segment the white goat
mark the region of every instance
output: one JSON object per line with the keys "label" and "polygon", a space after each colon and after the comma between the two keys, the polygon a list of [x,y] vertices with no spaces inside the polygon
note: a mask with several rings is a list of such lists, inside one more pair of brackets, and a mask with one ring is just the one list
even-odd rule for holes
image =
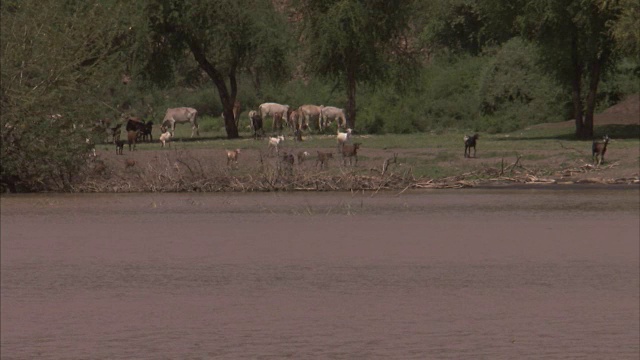
{"label": "white goat", "polygon": [[352,132],[352,129],[348,128],[345,133],[340,132],[338,128],[336,139],[337,139],[338,148],[338,152],[340,152],[343,145],[350,140]]}
{"label": "white goat", "polygon": [[166,131],[160,135],[159,139],[162,145],[161,147],[164,148],[165,144],[168,143],[169,148],[170,146],[170,140],[172,136],[171,132],[170,131]]}
{"label": "white goat", "polygon": [[270,137],[269,140],[268,149],[274,148],[276,152],[276,154],[279,154],[279,149],[278,145],[285,139],[284,136],[280,135],[281,136],[274,137]]}

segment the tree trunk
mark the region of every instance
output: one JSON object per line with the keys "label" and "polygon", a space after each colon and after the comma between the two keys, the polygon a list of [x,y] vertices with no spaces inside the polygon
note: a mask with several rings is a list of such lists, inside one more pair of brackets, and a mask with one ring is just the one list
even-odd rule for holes
{"label": "tree trunk", "polygon": [[602,55],[595,60],[590,68],[590,73],[589,92],[587,96],[586,113],[583,132],[586,138],[593,138],[594,132],[593,133],[594,125],[594,114],[597,98],[597,91],[601,74],[602,66],[605,60],[603,55]]}
{"label": "tree trunk", "polygon": [[235,101],[235,96],[237,91],[237,87],[234,70],[231,71],[229,75],[232,93],[230,95],[228,91],[222,75],[206,58],[203,50],[196,42],[189,40],[188,43],[191,51],[195,59],[203,70],[205,71],[212,80],[218,91],[223,108],[225,128],[228,139],[234,139],[239,137],[238,129],[233,116],[233,105]]}
{"label": "tree trunk", "polygon": [[356,117],[356,87],[355,70],[349,69],[347,75],[347,115],[347,127],[352,129],[355,127]]}
{"label": "tree trunk", "polygon": [[573,112],[576,128],[575,133],[576,137],[580,139],[584,138],[584,123],[583,106],[581,96],[582,65],[579,59],[577,44],[577,40],[574,35],[571,44],[571,58],[573,70],[572,83],[572,92]]}

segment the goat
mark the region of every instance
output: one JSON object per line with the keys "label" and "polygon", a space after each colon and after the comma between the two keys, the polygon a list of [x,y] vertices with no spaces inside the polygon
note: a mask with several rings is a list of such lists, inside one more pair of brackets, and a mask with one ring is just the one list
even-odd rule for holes
{"label": "goat", "polygon": [[337,140],[338,148],[338,152],[340,152],[343,145],[350,140],[352,131],[349,127],[344,134],[338,129],[336,138]]}
{"label": "goat", "polygon": [[[250,121],[250,126],[254,133],[254,139],[258,139],[259,135],[260,136],[264,136],[263,121],[263,120],[259,112],[254,110],[251,110],[248,115],[249,115]],[[259,134],[260,131],[260,135]]]}
{"label": "goat", "polygon": [[123,150],[125,142],[124,140],[115,140],[114,142],[116,146],[116,154],[119,155],[123,155]]}
{"label": "goat", "polygon": [[297,160],[299,165],[303,163],[310,154],[306,151],[301,151],[297,153]]}
{"label": "goat", "polygon": [[104,175],[106,171],[106,165],[103,160],[98,160],[94,159],[93,170],[93,172],[100,175]]}
{"label": "goat", "polygon": [[294,155],[289,153],[284,153],[282,156],[282,161],[287,164],[287,165],[292,166],[294,165],[295,159]]}
{"label": "goat", "polygon": [[171,146],[170,144],[170,140],[172,136],[171,132],[166,129],[165,127],[161,127],[161,130],[164,130],[162,134],[160,135],[159,140],[161,143],[161,147],[164,148],[165,144],[169,143],[168,144],[169,148]]}
{"label": "goat", "polygon": [[344,144],[342,148],[342,152],[343,162],[345,166],[347,158],[349,158],[349,164],[352,165],[352,158],[355,158],[355,165],[357,166],[358,159],[357,154],[357,152],[361,144],[359,143],[355,143],[351,144]]}
{"label": "goat", "polygon": [[234,150],[226,150],[227,160],[227,166],[229,166],[231,162],[235,163],[235,164],[237,168],[238,162],[238,156],[241,151],[240,149],[236,149]]}
{"label": "goat", "polygon": [[268,149],[274,148],[276,152],[276,154],[279,154],[279,150],[278,146],[283,140],[284,142],[284,136],[280,135],[281,136],[274,137],[270,137],[269,140]]}
{"label": "goat", "polygon": [[316,168],[319,164],[321,169],[326,166],[324,164],[328,165],[328,159],[332,159],[334,155],[330,152],[325,152],[317,151],[317,153]]}
{"label": "goat", "polygon": [[467,158],[471,157],[470,152],[472,147],[474,151],[474,159],[476,156],[476,142],[479,137],[477,133],[471,136],[467,135],[464,136],[464,142],[465,148],[464,153],[464,157]]}
{"label": "goat", "polygon": [[153,121],[149,121],[144,124],[140,133],[140,139],[141,141],[145,141],[152,142],[152,137]]}
{"label": "goat", "polygon": [[111,136],[114,141],[119,140],[120,140],[121,126],[123,125],[121,124],[122,123],[118,124],[113,127],[109,127],[107,131],[108,131],[108,134],[107,141],[109,140],[108,137]]}
{"label": "goat", "polygon": [[127,132],[127,136],[129,148],[129,151],[132,151],[132,145],[133,147],[134,152],[135,151],[137,139],[139,132],[140,131],[136,131],[132,130]]}
{"label": "goat", "polygon": [[592,144],[592,156],[594,164],[599,165],[604,161],[604,156],[606,152],[607,146],[610,140],[609,136],[604,134],[602,141],[598,141],[594,140]]}
{"label": "goat", "polygon": [[89,156],[94,158],[98,156],[97,155],[94,143],[93,142],[90,138],[86,138],[86,141],[87,147],[90,152]]}

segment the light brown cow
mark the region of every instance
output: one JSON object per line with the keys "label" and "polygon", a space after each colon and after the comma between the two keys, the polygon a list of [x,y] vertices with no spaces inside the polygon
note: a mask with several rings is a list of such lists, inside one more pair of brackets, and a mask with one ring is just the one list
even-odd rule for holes
{"label": "light brown cow", "polygon": [[185,123],[190,122],[192,126],[192,132],[191,137],[193,137],[195,133],[199,137],[199,128],[197,122],[197,110],[193,108],[187,107],[181,107],[177,108],[168,108],[165,115],[163,120],[162,125],[167,127],[171,129],[172,136],[174,136],[175,128],[175,123]]}
{"label": "light brown cow", "polygon": [[345,113],[343,109],[331,106],[327,106],[322,109],[321,114],[322,119],[321,121],[322,127],[321,125],[321,130],[329,126],[331,122],[336,121],[338,128],[346,128],[346,118]]}
{"label": "light brown cow", "polygon": [[276,127],[275,115],[278,114],[281,116],[281,119],[286,119],[289,112],[289,105],[283,105],[275,103],[264,103],[259,106],[259,110],[258,110],[263,121],[266,121],[266,117],[271,116],[273,120],[272,130],[275,131]]}
{"label": "light brown cow", "polygon": [[309,128],[309,124],[311,123],[319,129],[323,128],[322,127],[320,122],[321,118],[321,113],[324,106],[322,105],[318,106],[314,105],[301,105],[298,109],[300,116],[300,120],[303,129]]}

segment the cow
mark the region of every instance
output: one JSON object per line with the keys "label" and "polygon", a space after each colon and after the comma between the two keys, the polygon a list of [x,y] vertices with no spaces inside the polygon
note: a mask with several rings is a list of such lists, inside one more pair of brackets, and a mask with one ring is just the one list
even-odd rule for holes
{"label": "cow", "polygon": [[324,106],[322,105],[318,106],[314,105],[303,105],[298,108],[302,130],[309,128],[310,123],[316,124],[319,130],[321,127],[320,121],[321,119],[321,113]]}
{"label": "cow", "polygon": [[331,106],[327,106],[322,108],[321,115],[321,120],[320,122],[322,125],[320,129],[322,131],[324,127],[328,127],[332,121],[336,121],[338,128],[346,128],[346,117],[343,109]]}
{"label": "cow", "polygon": [[261,118],[265,121],[267,116],[271,116],[273,120],[272,130],[275,131],[277,125],[275,119],[275,115],[278,114],[281,116],[281,119],[286,119],[289,112],[289,105],[283,105],[275,103],[264,103],[259,106],[259,111]]}
{"label": "cow", "polygon": [[127,132],[132,131],[136,131],[141,133],[144,130],[145,124],[140,118],[136,117],[128,117],[126,124],[126,130]]}
{"label": "cow", "polygon": [[237,128],[239,125],[239,117],[241,108],[241,104],[239,100],[237,100],[234,102],[233,111],[234,120]]}
{"label": "cow", "polygon": [[191,138],[195,134],[199,137],[199,127],[197,123],[197,110],[193,108],[187,107],[181,107],[177,108],[168,108],[165,114],[162,124],[164,126],[171,129],[172,137],[174,136],[175,128],[175,123],[185,123],[190,122],[192,126],[192,131]]}

